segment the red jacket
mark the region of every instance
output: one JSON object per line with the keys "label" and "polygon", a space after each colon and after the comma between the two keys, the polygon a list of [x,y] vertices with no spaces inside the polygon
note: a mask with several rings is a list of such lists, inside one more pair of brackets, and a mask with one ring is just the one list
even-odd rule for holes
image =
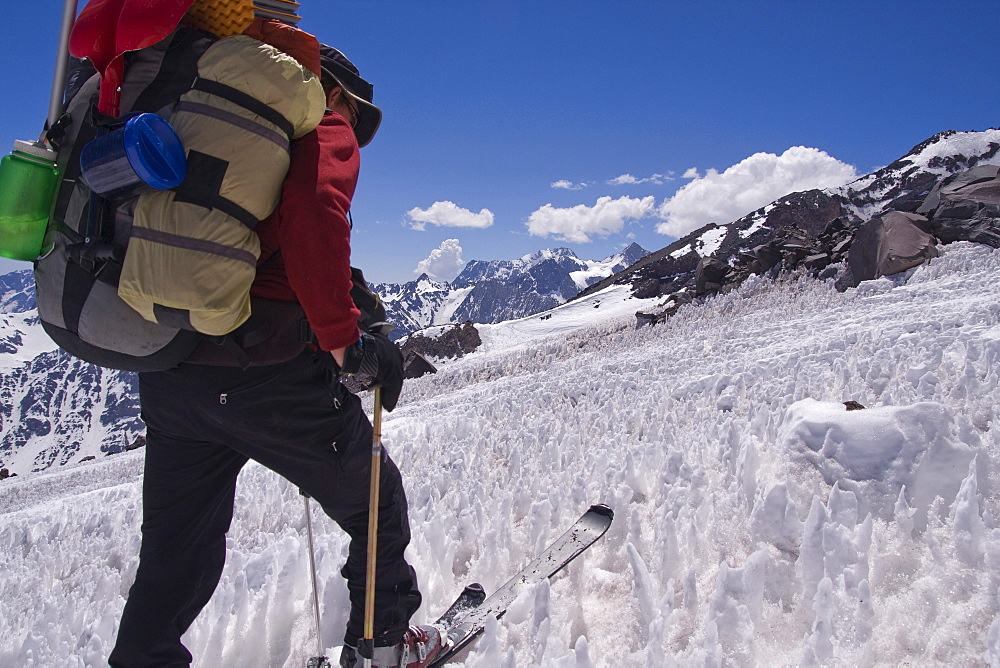
{"label": "red jacket", "polygon": [[328,111],[316,130],[296,141],[292,144],[290,168],[283,185],[281,201],[276,210],[254,228],[260,239],[261,251],[257,276],[251,290],[252,296],[283,301],[297,301],[303,309],[322,349],[331,350],[349,345],[360,338],[357,320],[360,313],[349,294],[352,286],[350,266],[350,226],[347,216],[358,179],[360,161],[357,140],[348,122],[339,114]]}

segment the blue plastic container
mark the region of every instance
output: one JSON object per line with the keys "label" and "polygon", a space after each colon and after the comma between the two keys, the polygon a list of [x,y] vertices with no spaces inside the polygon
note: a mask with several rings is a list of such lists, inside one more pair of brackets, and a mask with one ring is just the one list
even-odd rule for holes
{"label": "blue plastic container", "polygon": [[173,188],[182,182],[186,174],[186,160],[183,146],[178,136],[167,121],[155,114],[143,113],[128,120],[123,126],[88,143],[82,150],[80,156],[82,177],[93,191],[104,197],[118,197],[127,196],[144,186],[162,190]]}

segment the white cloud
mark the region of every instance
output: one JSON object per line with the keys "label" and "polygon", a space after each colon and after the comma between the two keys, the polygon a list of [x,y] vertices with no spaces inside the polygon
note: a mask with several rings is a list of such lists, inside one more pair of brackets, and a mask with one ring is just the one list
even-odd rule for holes
{"label": "white cloud", "polygon": [[551,183],[551,187],[555,189],[580,190],[587,187],[588,183],[574,183],[568,180],[563,179]]}
{"label": "white cloud", "polygon": [[687,179],[696,179],[701,177],[696,167],[692,167],[686,170],[682,176],[682,178]]}
{"label": "white cloud", "polygon": [[457,239],[446,239],[438,248],[433,250],[427,258],[419,262],[413,273],[418,275],[426,273],[432,279],[438,281],[452,281],[462,270],[466,264],[462,257],[462,249]]}
{"label": "white cloud", "polygon": [[648,183],[656,185],[661,185],[667,181],[673,180],[673,173],[665,174],[656,173],[644,178],[639,178],[627,173],[605,182],[609,185],[627,185],[644,184]]}
{"label": "white cloud", "polygon": [[445,227],[458,227],[487,228],[493,225],[494,219],[494,214],[484,207],[478,214],[460,207],[449,201],[438,201],[426,209],[414,208],[407,212],[408,217],[413,221],[412,229],[419,231],[425,231],[427,223]]}
{"label": "white cloud", "polygon": [[664,221],[656,226],[656,231],[665,235],[680,237],[708,223],[726,224],[733,221],[783,196],[794,192],[840,186],[856,178],[856,167],[839,161],[820,149],[798,146],[787,149],[781,156],[768,153],[757,153],[721,172],[710,168],[703,176],[694,168],[689,169],[683,177],[694,179],[680,188],[673,197],[666,199],[658,209]]}
{"label": "white cloud", "polygon": [[559,240],[578,243],[590,242],[591,235],[606,236],[620,231],[626,219],[640,219],[650,214],[655,207],[655,199],[652,195],[641,199],[625,197],[614,200],[609,196],[598,198],[594,206],[579,205],[571,208],[555,208],[549,203],[529,215],[527,226],[530,234],[543,237],[551,236]]}

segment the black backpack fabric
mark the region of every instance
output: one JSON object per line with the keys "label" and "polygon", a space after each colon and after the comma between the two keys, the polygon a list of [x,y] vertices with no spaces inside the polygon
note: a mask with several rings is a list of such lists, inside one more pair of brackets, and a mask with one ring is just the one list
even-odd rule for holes
{"label": "black backpack fabric", "polygon": [[[35,281],[39,315],[44,330],[60,347],[75,356],[103,367],[132,371],[153,371],[171,368],[183,361],[205,337],[199,333],[147,321],[118,296],[117,286],[130,233],[131,219],[136,197],[110,201],[94,197],[80,174],[80,151],[103,127],[115,121],[98,114],[96,107],[100,78],[85,61],[78,61],[69,76],[66,111],[48,134],[49,141],[58,150],[57,168],[63,176],[50,217],[50,222],[44,246],[51,249],[35,262]],[[122,89],[122,112],[161,112],[173,105],[196,77],[198,59],[216,39],[207,33],[181,27],[160,43],[129,54]]]}

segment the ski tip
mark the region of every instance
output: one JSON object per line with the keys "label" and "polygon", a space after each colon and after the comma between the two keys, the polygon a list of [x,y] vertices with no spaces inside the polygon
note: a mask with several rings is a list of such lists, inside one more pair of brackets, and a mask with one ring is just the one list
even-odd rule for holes
{"label": "ski tip", "polygon": [[332,665],[329,660],[327,656],[310,657],[307,664],[307,668],[332,668]]}
{"label": "ski tip", "polygon": [[590,511],[597,514],[608,517],[609,519],[613,519],[614,515],[613,509],[608,506],[604,504],[595,504],[590,507]]}

